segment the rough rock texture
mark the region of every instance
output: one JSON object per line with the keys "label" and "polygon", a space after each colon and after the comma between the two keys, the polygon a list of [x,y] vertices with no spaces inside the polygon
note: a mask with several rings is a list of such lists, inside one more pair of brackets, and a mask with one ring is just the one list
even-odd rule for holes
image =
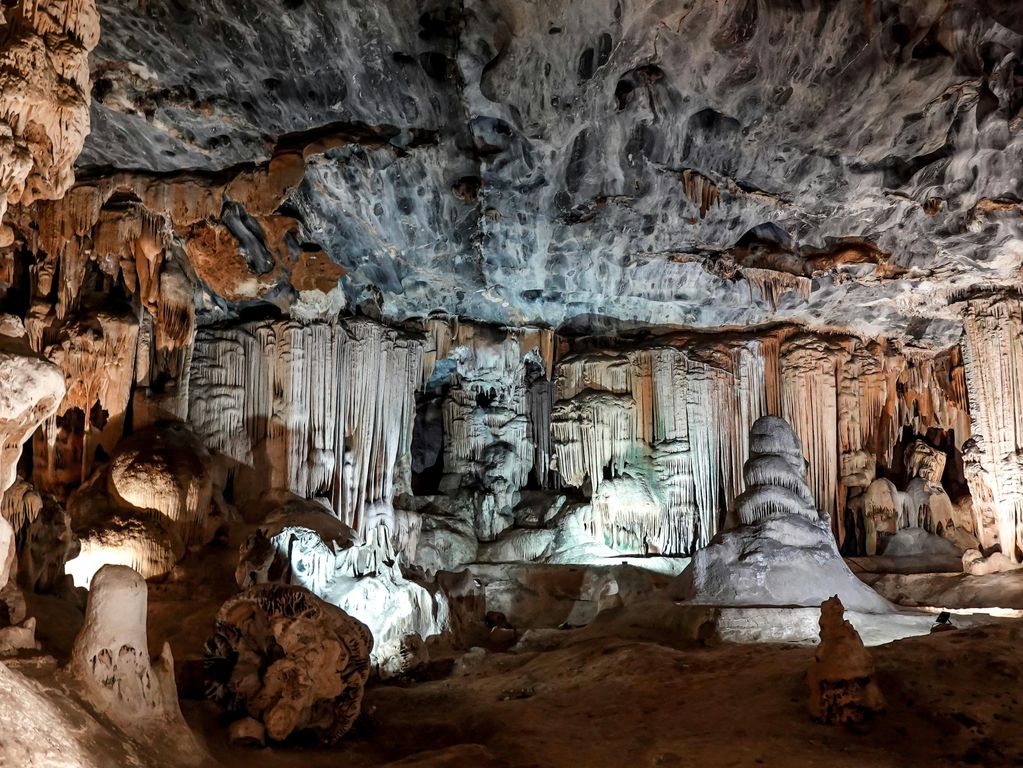
{"label": "rough rock texture", "polygon": [[74,533],[80,542],[80,553],[66,565],[77,585],[86,587],[99,566],[110,563],[130,566],[147,578],[167,574],[191,546],[208,543],[222,518],[213,514],[213,488],[209,455],[197,438],[183,425],[166,424],[138,431],[118,444],[110,461],[69,496],[67,505]]}
{"label": "rough rock texture", "polygon": [[753,484],[739,499],[739,508],[750,522],[716,537],[708,546],[696,552],[691,563],[672,586],[674,595],[697,604],[740,606],[815,606],[835,593],[853,610],[868,613],[881,613],[891,610],[891,605],[854,576],[842,559],[826,520],[822,520],[808,500],[812,498],[802,473],[802,453],[792,428],[780,418],[767,416],[755,422],[750,435],[750,459],[745,463],[744,474]]}
{"label": "rough rock texture", "polygon": [[89,132],[90,74],[88,56],[99,40],[99,18],[94,0],[18,0],[5,5],[0,22],[0,197],[0,246],[8,247],[13,239],[12,230],[2,221],[8,205],[29,205],[36,199],[59,199],[74,182],[73,165]]}
{"label": "rough rock texture", "polygon": [[843,618],[844,606],[836,595],[821,603],[820,632],[820,643],[815,653],[815,663],[810,667],[806,677],[810,693],[808,709],[813,718],[829,724],[840,724],[860,722],[883,710],[885,706],[884,698],[875,680],[875,667],[873,658],[864,646],[854,627]]}
{"label": "rough rock texture", "polygon": [[0,318],[0,405],[0,488],[5,490],[15,483],[18,461],[23,445],[43,420],[55,411],[65,393],[64,377],[58,368],[34,352],[29,346],[22,322],[14,316],[3,314]]}
{"label": "rough rock texture", "polygon": [[204,543],[209,539],[207,527],[212,495],[212,481],[210,473],[210,457],[198,439],[188,430],[177,424],[140,431],[120,443],[107,470],[107,489],[112,500],[133,509],[154,511],[170,522],[185,544]]}
{"label": "rough rock texture", "polygon": [[371,659],[378,672],[385,678],[409,671],[408,645],[421,644],[427,638],[441,633],[447,625],[447,603],[439,593],[435,595],[403,575],[388,538],[373,536],[367,541],[317,503],[293,499],[270,513],[256,532],[242,545],[235,577],[241,587],[270,582],[300,586],[361,622],[369,629],[373,639]]}
{"label": "rough rock texture", "polygon": [[[563,0],[529,8],[499,0],[428,6],[407,0],[370,12],[364,0],[301,3],[270,18],[218,0],[202,13],[211,22],[197,30],[190,14],[175,14],[164,1],[138,8],[101,3],[105,31],[94,61],[94,129],[80,163],[94,169],[110,166],[161,172],[222,169],[266,159],[315,130],[347,128],[352,136],[338,148],[310,156],[288,201],[305,234],[348,272],[344,288],[352,303],[378,289],[388,316],[424,315],[435,308],[484,320],[519,323],[603,316],[626,321],[707,325],[753,324],[775,316],[904,333],[909,317],[927,317],[912,334],[932,340],[956,338],[955,312],[944,305],[959,287],[1011,282],[1019,262],[1013,204],[1018,189],[1007,171],[1021,154],[1017,120],[1019,87],[1011,73],[1021,51],[1020,28],[1002,5],[949,7],[937,1],[898,6],[824,5],[798,10],[788,5],[693,3],[684,6]],[[851,318],[848,310],[869,293],[872,312]],[[800,38],[821,42],[811,57],[789,43]],[[339,51],[326,72],[315,50]]]}
{"label": "rough rock texture", "polygon": [[364,686],[369,675],[372,638],[366,626],[300,587],[264,584],[252,587],[225,603],[217,614],[215,633],[206,643],[205,656],[209,695],[232,714],[262,721],[269,739],[282,741],[295,731],[312,730],[324,744],[334,744],[346,734],[359,714]]}
{"label": "rough rock texture", "polygon": [[13,526],[18,552],[18,581],[25,589],[41,592],[55,591],[63,584],[66,561],[76,556],[80,550],[79,542],[72,533],[70,516],[52,495],[39,493],[30,483],[20,479],[4,493],[0,505],[0,514]]}

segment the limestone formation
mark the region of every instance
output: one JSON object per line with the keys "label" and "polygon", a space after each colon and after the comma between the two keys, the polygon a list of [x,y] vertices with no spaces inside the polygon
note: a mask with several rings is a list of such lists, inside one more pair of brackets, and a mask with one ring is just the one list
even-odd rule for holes
{"label": "limestone formation", "polygon": [[864,646],[856,630],[844,617],[844,605],[836,595],[821,603],[820,630],[820,643],[815,652],[815,661],[808,670],[806,678],[810,693],[808,704],[809,713],[815,720],[834,725],[861,722],[884,710],[885,700],[876,682],[874,661],[870,653]]}
{"label": "limestone formation", "polygon": [[158,659],[150,661],[146,628],[148,595],[146,583],[137,572],[123,565],[105,565],[92,578],[84,623],[75,640],[68,668],[69,673],[80,685],[82,695],[94,706],[115,722],[124,726],[167,727],[184,725],[177,699],[173,662],[169,645],[165,643]]}
{"label": "limestone formation", "polygon": [[119,443],[110,462],[97,472],[71,495],[67,504],[74,533],[80,543],[80,553],[66,565],[78,586],[87,586],[94,573],[104,564],[126,564],[148,578],[167,574],[190,547],[208,543],[222,518],[213,514],[213,488],[209,455],[199,441],[183,425],[165,424],[142,430]]}
{"label": "limestone formation", "polygon": [[30,483],[20,479],[4,493],[0,505],[0,514],[12,525],[18,546],[18,581],[25,589],[41,592],[53,592],[63,585],[66,561],[77,556],[80,550],[79,542],[72,533],[70,517],[62,505],[51,495],[39,493]]}
{"label": "limestone formation", "polygon": [[744,524],[718,535],[709,545],[695,553],[689,566],[677,579],[672,591],[675,596],[696,604],[722,606],[817,606],[829,595],[838,594],[853,610],[870,613],[890,612],[892,606],[853,575],[840,556],[829,522],[812,507],[812,498],[803,473],[802,449],[791,427],[779,417],[766,416],[757,420],[750,431],[749,458],[744,467],[744,476],[751,485],[736,501]]}
{"label": "limestone formation", "polygon": [[210,538],[207,526],[212,501],[212,484],[209,455],[199,441],[186,429],[176,424],[140,431],[120,443],[111,460],[107,476],[107,487],[110,498],[121,506],[140,511],[155,511],[175,529],[185,545],[205,543]]}
{"label": "limestone formation", "polygon": [[359,714],[364,688],[370,672],[370,652],[374,641],[365,625],[298,586],[265,584],[253,586],[226,602],[217,613],[215,632],[205,645],[205,659],[208,681],[208,695],[232,715],[258,720],[265,727],[266,737],[278,743],[297,731],[311,731],[325,744],[335,744],[349,731]]}
{"label": "limestone formation", "polygon": [[11,229],[3,220],[8,205],[28,205],[38,199],[59,199],[74,181],[73,165],[90,130],[90,76],[88,56],[99,40],[99,17],[95,3],[89,0],[19,0],[5,6],[0,25],[3,37],[0,51],[0,188],[0,247],[8,247],[14,238]]}
{"label": "limestone formation", "polygon": [[18,461],[23,445],[39,425],[55,411],[65,393],[64,377],[58,368],[31,350],[22,322],[14,316],[4,314],[0,319],[0,488],[5,490],[15,483]]}
{"label": "limestone formation", "polygon": [[386,536],[365,541],[357,533],[317,504],[293,499],[270,513],[262,525],[241,547],[236,575],[239,586],[272,583],[300,586],[361,622],[369,629],[373,639],[372,663],[382,676],[389,677],[406,671],[409,647],[443,631],[446,624],[447,606],[442,597],[433,595],[423,587],[405,578],[397,562],[397,556]]}

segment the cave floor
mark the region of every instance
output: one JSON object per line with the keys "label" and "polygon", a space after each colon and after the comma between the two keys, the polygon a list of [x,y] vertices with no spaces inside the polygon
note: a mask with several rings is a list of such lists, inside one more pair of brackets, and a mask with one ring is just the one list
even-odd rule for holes
{"label": "cave floor", "polygon": [[367,690],[362,719],[347,740],[335,750],[294,748],[253,751],[229,748],[208,704],[185,702],[186,717],[201,734],[215,758],[227,766],[419,766],[537,768],[571,767],[748,766],[890,766],[1023,765],[1023,738],[1017,728],[1023,714],[1023,656],[1018,650],[1023,634],[1023,622],[1016,620],[994,625],[907,639],[875,648],[879,682],[888,700],[888,712],[868,725],[854,728],[814,724],[807,715],[804,673],[813,656],[813,648],[771,645],[732,645],[680,647],[577,630],[565,631],[547,650],[517,653],[472,653],[458,661],[447,677],[426,682],[376,685]]}

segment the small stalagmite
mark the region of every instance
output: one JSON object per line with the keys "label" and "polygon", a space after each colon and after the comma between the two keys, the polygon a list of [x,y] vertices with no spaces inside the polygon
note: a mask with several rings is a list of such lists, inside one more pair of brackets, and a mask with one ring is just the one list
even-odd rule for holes
{"label": "small stalagmite", "polygon": [[815,652],[815,660],[808,671],[806,678],[810,693],[807,710],[814,719],[829,724],[859,723],[884,710],[885,700],[874,678],[875,668],[873,658],[850,622],[844,619],[844,607],[837,595],[821,603],[820,632],[820,643]]}

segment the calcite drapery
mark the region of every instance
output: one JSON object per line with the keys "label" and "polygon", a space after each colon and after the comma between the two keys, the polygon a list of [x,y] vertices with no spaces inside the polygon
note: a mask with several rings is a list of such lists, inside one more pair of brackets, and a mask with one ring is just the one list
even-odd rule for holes
{"label": "calcite drapery", "polygon": [[99,40],[99,16],[94,0],[20,0],[5,5],[0,21],[0,162],[0,248],[11,244],[14,234],[3,219],[9,204],[29,204],[38,199],[54,199],[62,196],[74,181],[73,166],[90,128],[90,76],[88,56]]}
{"label": "calcite drapery", "polygon": [[422,378],[422,343],[369,320],[358,319],[340,322],[303,324],[295,321],[258,321],[230,328],[203,328],[197,335],[190,376],[188,420],[210,450],[224,456],[237,479],[238,499],[251,498],[267,488],[284,488],[306,497],[326,496],[338,514],[364,537],[381,516],[387,517],[401,478],[396,469],[399,459],[408,455],[415,412],[413,393]]}
{"label": "calcite drapery", "polygon": [[1017,559],[1023,548],[1023,309],[1019,300],[994,298],[968,302],[963,311],[964,336],[962,346],[968,384],[973,435],[971,448],[964,457],[975,513],[982,518],[986,510],[991,510],[997,522],[998,542],[1007,558]]}

